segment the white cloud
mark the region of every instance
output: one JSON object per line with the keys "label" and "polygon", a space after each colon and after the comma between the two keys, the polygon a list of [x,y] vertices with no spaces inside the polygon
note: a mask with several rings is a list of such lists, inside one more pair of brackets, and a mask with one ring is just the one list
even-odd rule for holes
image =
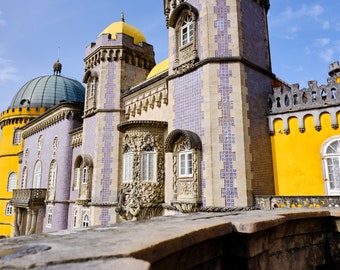
{"label": "white cloud", "polygon": [[319,39],[315,39],[315,45],[319,47],[323,47],[329,44],[330,44],[330,39],[328,38],[321,38]]}
{"label": "white cloud", "polygon": [[319,5],[316,5],[314,6],[308,10],[308,14],[312,17],[316,19],[317,19],[317,17],[321,15],[324,12],[324,8],[323,7]]}
{"label": "white cloud", "polygon": [[322,24],[322,29],[324,29],[325,30],[330,28],[330,24],[329,21],[324,21]]}
{"label": "white cloud", "polygon": [[333,58],[334,54],[334,50],[330,48],[326,48],[328,49],[325,49],[321,51],[320,50],[319,56],[323,61],[327,63],[331,63],[333,61],[334,57]]}
{"label": "white cloud", "polygon": [[6,59],[2,58],[0,58],[0,82],[11,81],[15,81],[17,78],[17,69],[11,65],[10,61]]}

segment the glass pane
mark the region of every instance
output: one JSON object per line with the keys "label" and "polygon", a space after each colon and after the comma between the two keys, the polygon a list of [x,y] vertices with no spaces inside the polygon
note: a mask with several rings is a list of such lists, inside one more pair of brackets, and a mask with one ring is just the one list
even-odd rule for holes
{"label": "glass pane", "polygon": [[192,153],[188,153],[187,156],[187,173],[188,175],[192,175]]}

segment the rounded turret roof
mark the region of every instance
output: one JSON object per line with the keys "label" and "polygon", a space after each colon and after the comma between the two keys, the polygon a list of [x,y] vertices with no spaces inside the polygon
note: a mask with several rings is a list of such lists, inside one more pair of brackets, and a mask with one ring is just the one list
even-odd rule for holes
{"label": "rounded turret roof", "polygon": [[9,107],[10,109],[17,108],[26,107],[49,108],[54,106],[62,102],[84,102],[85,94],[85,90],[83,85],[79,82],[73,79],[72,79],[58,75],[47,75],[38,77],[29,81],[23,86],[22,86],[13,99]]}
{"label": "rounded turret roof", "polygon": [[125,34],[132,37],[134,40],[134,44],[138,45],[141,42],[146,42],[146,39],[143,33],[137,28],[129,24],[124,21],[123,15],[121,20],[122,21],[114,22],[104,29],[98,36],[105,34],[110,34],[112,39],[116,39],[116,34]]}

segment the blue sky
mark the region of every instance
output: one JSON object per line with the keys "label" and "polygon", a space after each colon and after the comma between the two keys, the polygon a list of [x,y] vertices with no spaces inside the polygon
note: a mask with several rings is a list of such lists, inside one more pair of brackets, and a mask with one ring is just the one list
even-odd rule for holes
{"label": "blue sky", "polygon": [[[137,27],[144,33],[148,43],[154,46],[157,62],[167,58],[167,33],[162,0],[148,0],[144,1],[132,0],[60,0],[56,1],[48,0],[8,0],[0,2],[0,111],[5,110],[18,90],[29,80],[42,75],[52,74],[52,66],[58,57],[58,47],[60,47],[60,60],[63,65],[62,75],[81,81],[83,76],[85,48],[89,43],[95,41],[97,35],[111,23],[120,20],[121,12],[125,11],[125,21]],[[269,31],[273,72],[279,77],[289,83],[300,83],[300,88],[305,87],[309,80],[318,80],[319,84],[325,84],[328,74],[328,64],[340,60],[340,23],[339,16],[340,0],[271,0],[271,7],[268,14],[269,24]]]}

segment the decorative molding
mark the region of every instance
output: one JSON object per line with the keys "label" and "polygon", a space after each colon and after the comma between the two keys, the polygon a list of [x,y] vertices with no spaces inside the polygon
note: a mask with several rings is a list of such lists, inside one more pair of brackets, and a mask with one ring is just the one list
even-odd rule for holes
{"label": "decorative molding", "polygon": [[[133,178],[132,182],[121,182],[118,198],[118,203],[116,211],[124,220],[134,220],[148,218],[162,213],[163,209],[161,205],[164,201],[164,140],[163,136],[165,127],[167,126],[167,122],[149,121],[129,121],[118,126],[118,130],[126,135],[125,136],[122,145],[122,154],[126,146],[129,146],[133,152]],[[152,147],[156,154],[156,174],[155,181],[144,181],[142,178],[142,156],[143,150],[147,147]]]}
{"label": "decorative molding", "polygon": [[134,95],[128,96],[124,99],[124,114],[126,119],[131,119],[129,118],[137,115],[141,115],[143,111],[148,111],[148,109],[153,109],[156,107],[160,108],[162,104],[167,105],[168,103],[168,91],[167,87],[165,83],[161,84],[156,87],[153,87],[144,91],[139,92],[138,95]]}
{"label": "decorative molding", "polygon": [[82,129],[76,132],[72,133],[71,138],[71,147],[73,148],[81,146],[83,141],[83,131]]}
{"label": "decorative molding", "polygon": [[42,115],[36,118],[27,125],[23,127],[23,138],[25,139],[30,136],[39,132],[61,121],[70,117],[74,119],[78,116],[80,120],[83,113],[83,104],[63,103],[58,106],[54,107],[50,110],[47,111]]}

